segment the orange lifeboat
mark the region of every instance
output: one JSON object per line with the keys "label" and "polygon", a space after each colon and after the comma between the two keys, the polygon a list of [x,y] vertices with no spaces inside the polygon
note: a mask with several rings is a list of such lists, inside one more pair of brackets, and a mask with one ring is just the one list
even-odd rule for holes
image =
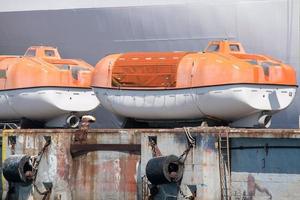
{"label": "orange lifeboat", "polygon": [[247,54],[239,42],[226,41],[211,41],[204,52],[140,52],[109,55],[98,62],[95,69],[92,84],[94,91],[104,107],[118,115],[131,119],[150,123],[157,122],[204,120],[226,123],[233,127],[268,127],[271,122],[271,116],[275,113],[288,107],[294,98],[297,86],[295,70],[290,66],[267,56],[255,54]]}
{"label": "orange lifeboat", "polygon": [[0,56],[0,121],[8,121],[24,119],[28,119],[44,123],[48,127],[75,127],[79,124],[79,119],[83,114],[96,108],[100,104],[90,87],[93,67],[82,60],[72,59],[62,59],[59,54],[57,48],[46,46],[33,46],[28,49],[24,56]]}

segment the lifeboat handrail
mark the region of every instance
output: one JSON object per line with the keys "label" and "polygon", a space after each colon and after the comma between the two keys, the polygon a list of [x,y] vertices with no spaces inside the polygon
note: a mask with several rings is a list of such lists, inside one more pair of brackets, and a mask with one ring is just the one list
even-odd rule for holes
{"label": "lifeboat handrail", "polygon": [[46,65],[52,69],[54,70],[58,69],[54,66],[56,65],[53,65],[47,62],[43,59],[36,57],[22,57],[30,60],[31,60],[31,61],[39,64],[43,66],[44,65]]}
{"label": "lifeboat handrail", "polygon": [[81,67],[89,70],[93,70],[93,67],[89,64],[88,63],[83,61],[83,60],[67,59],[54,59],[40,58],[46,62],[51,65],[55,65],[55,67],[57,67],[56,65],[71,65]]}
{"label": "lifeboat handrail", "polygon": [[13,55],[1,55],[0,57],[0,61],[2,61],[6,59],[12,58],[16,58],[21,56]]}
{"label": "lifeboat handrail", "polygon": [[269,56],[254,54],[236,54],[232,53],[231,55],[232,55],[240,59],[251,59],[263,61],[272,61],[278,63],[282,63],[282,62],[273,58]]}
{"label": "lifeboat handrail", "polygon": [[66,64],[75,65],[78,63],[74,62],[74,60],[70,59],[53,59],[43,58],[45,61],[50,63],[51,64]]}
{"label": "lifeboat handrail", "polygon": [[233,56],[229,54],[225,54],[220,52],[206,52],[204,53],[209,53],[214,54],[220,56],[225,59],[228,60]]}

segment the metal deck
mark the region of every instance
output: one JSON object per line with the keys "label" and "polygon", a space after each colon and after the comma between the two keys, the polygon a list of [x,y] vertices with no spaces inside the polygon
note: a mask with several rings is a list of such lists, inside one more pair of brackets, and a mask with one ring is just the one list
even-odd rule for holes
{"label": "metal deck", "polygon": [[[2,132],[2,160],[13,154],[24,154],[35,155],[43,146],[45,142],[44,136],[51,137],[51,144],[46,151],[41,163],[37,179],[37,185],[43,190],[43,183],[51,182],[53,186],[51,194],[51,199],[147,199],[148,192],[145,188],[145,168],[148,160],[152,158],[152,152],[149,142],[149,138],[155,138],[158,147],[163,155],[173,154],[179,156],[188,147],[184,129],[93,129],[89,130],[86,137],[77,137],[83,134],[81,130],[60,130],[56,129],[36,130],[6,130]],[[300,194],[297,192],[300,184],[300,130],[296,129],[232,129],[224,127],[218,128],[189,128],[190,133],[196,140],[196,146],[188,155],[185,165],[184,174],[180,186],[183,193],[187,195],[192,187],[196,190],[196,199],[249,199],[300,199]],[[183,195],[177,193],[172,184],[167,184],[160,187],[159,192],[154,199],[183,199]],[[228,135],[228,147],[230,167],[220,168],[220,147],[217,142],[219,138],[226,139]],[[40,195],[29,186],[22,189],[22,195],[27,194],[35,199],[43,199]],[[4,197],[7,191],[7,182],[3,179]],[[226,169],[225,174],[220,173],[220,169]],[[224,179],[227,184],[223,187],[224,182],[220,181]],[[224,196],[224,192],[229,194]]]}

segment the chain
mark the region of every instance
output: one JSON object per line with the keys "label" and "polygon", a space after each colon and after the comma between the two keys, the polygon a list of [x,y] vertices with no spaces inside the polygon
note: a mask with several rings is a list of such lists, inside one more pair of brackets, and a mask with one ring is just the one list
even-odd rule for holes
{"label": "chain", "polygon": [[38,154],[37,156],[33,157],[33,163],[32,161],[33,165],[32,163],[33,173],[34,181],[35,181],[38,170],[38,167],[45,151],[46,149],[50,144],[51,143],[50,140],[46,142],[42,149]]}
{"label": "chain", "polygon": [[[190,151],[190,150],[194,148],[196,144],[196,140],[195,139],[191,134],[189,130],[189,128],[183,127],[188,142],[188,146],[186,150],[179,156],[178,161],[182,163],[184,165],[185,162]],[[182,191],[180,186],[181,182],[180,180],[177,184],[178,189],[180,194],[184,199],[188,199],[191,200],[195,198],[184,194],[184,192]]]}
{"label": "chain", "polygon": [[[183,128],[185,132],[186,137],[188,142],[188,146],[186,150],[179,156],[178,161],[182,161],[181,162],[184,163],[187,157],[190,150],[195,147],[196,143],[195,138],[193,138],[193,137],[190,133],[189,129],[185,127],[183,127]],[[183,156],[185,158],[182,160]]]}
{"label": "chain", "polygon": [[35,183],[33,183],[34,188],[35,188],[38,193],[39,194],[44,196],[48,194],[49,192],[50,194],[50,190],[47,189],[45,192],[41,192]]}
{"label": "chain", "polygon": [[[185,161],[187,157],[189,152],[191,149],[191,147],[189,147],[179,156],[178,161],[184,164]],[[184,158],[184,159],[181,158],[185,157]]]}
{"label": "chain", "polygon": [[182,196],[184,199],[193,200],[194,198],[195,197],[185,195],[181,189],[180,186],[178,186],[179,190],[179,192]]}
{"label": "chain", "polygon": [[155,148],[156,144],[155,143],[152,139],[150,142],[149,140],[149,144],[151,148],[152,152],[152,156],[155,157],[156,157],[156,153]]}
{"label": "chain", "polygon": [[[194,148],[196,144],[195,138],[191,135],[189,129],[185,127],[184,128],[185,134],[188,142],[188,146],[184,152],[178,157],[178,162],[182,163],[184,165],[185,162],[190,151],[190,150]],[[149,142],[149,146],[150,145],[153,157],[157,157],[158,155],[156,154],[160,154],[161,155],[160,151],[157,149],[157,145],[154,140],[150,140]],[[177,182],[177,184],[180,195],[185,199],[191,200],[195,198],[184,194],[180,187],[181,181]],[[160,152],[157,152],[158,151]]]}
{"label": "chain", "polygon": [[153,158],[154,157],[162,156],[162,154],[159,149],[155,141],[154,140],[150,140],[149,143],[149,144],[151,148]]}
{"label": "chain", "polygon": [[51,140],[47,140],[41,151],[39,152],[37,156],[32,157],[32,165],[33,171],[32,169],[33,175],[33,185],[37,192],[41,195],[47,196],[46,195],[51,191],[47,189],[45,192],[41,192],[38,188],[36,184],[35,184],[37,176],[38,170],[39,165],[42,158],[47,148],[51,143]]}

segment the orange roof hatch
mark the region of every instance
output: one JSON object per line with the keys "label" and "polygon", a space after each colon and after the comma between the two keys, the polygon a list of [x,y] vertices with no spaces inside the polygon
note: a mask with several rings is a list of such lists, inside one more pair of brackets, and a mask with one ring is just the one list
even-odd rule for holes
{"label": "orange roof hatch", "polygon": [[220,40],[222,41],[214,41],[210,42],[205,50],[205,52],[218,52],[223,53],[230,54],[234,53],[235,55],[236,53],[245,54],[245,51],[241,43],[232,41],[224,40]]}
{"label": "orange roof hatch", "polygon": [[61,57],[59,53],[57,48],[49,46],[33,46],[29,47],[24,55],[24,56],[29,57],[35,57],[51,59],[61,59]]}

